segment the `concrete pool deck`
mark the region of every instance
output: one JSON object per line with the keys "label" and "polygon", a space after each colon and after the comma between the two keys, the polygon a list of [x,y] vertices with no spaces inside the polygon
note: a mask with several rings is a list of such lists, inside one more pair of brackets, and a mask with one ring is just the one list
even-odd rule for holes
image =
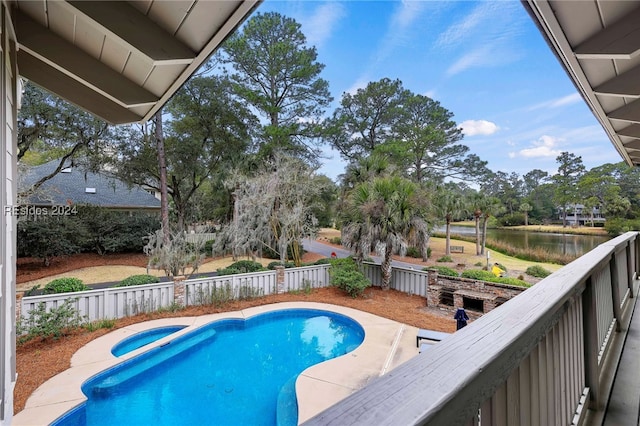
{"label": "concrete pool deck", "polygon": [[[416,343],[417,328],[361,311],[332,304],[301,302],[289,302],[260,306],[238,311],[194,317],[176,317],[142,322],[119,329],[93,340],[75,353],[71,360],[71,367],[42,384],[28,399],[23,410],[14,416],[12,425],[47,425],[86,399],[81,390],[82,383],[92,376],[150,349],[161,345],[196,328],[220,319],[231,318],[246,319],[259,314],[276,310],[296,308],[319,309],[340,313],[357,321],[365,329],[365,339],[357,349],[340,357],[309,367],[300,374],[296,383],[299,415],[298,422],[302,423],[361,388],[374,379],[384,374],[418,354]],[[111,348],[120,341],[138,332],[170,325],[184,325],[188,327],[117,358],[111,354]]]}

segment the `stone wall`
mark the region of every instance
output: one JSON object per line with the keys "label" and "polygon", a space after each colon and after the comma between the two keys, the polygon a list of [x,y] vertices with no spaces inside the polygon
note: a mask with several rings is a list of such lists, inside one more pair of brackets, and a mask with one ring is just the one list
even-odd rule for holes
{"label": "stone wall", "polygon": [[[427,300],[427,305],[433,307],[444,307],[461,308],[479,310],[484,313],[491,311],[501,304],[519,294],[527,288],[503,284],[493,283],[458,277],[440,276],[436,271],[429,271],[429,282]],[[442,303],[444,301],[448,301],[452,297],[452,304]],[[476,306],[481,304],[480,310]]]}

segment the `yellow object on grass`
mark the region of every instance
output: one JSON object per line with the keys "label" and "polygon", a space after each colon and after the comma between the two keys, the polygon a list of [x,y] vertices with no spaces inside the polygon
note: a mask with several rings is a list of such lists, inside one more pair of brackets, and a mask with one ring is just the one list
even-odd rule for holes
{"label": "yellow object on grass", "polygon": [[500,268],[497,264],[494,264],[491,270],[492,273],[498,277],[502,277],[505,272],[504,270]]}

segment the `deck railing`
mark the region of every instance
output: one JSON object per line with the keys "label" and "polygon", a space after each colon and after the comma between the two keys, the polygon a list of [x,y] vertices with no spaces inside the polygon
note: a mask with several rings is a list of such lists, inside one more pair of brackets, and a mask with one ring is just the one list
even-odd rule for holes
{"label": "deck railing", "polygon": [[600,424],[612,385],[636,299],[639,244],[638,233],[629,232],[598,247],[436,345],[308,421],[305,425],[527,425]]}

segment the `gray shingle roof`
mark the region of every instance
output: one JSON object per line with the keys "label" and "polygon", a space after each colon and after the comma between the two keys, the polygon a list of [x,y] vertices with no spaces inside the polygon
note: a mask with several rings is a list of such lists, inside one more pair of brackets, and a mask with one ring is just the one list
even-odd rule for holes
{"label": "gray shingle roof", "polygon": [[[154,196],[138,186],[129,186],[120,180],[102,173],[93,173],[80,166],[72,166],[69,173],[59,173],[42,185],[37,192],[27,198],[29,205],[65,205],[69,203],[81,205],[86,204],[110,208],[131,208],[160,209],[160,202]],[[54,160],[47,163],[29,168],[27,172],[20,178],[20,190],[23,191],[27,189],[40,179],[54,171],[60,160]],[[89,188],[96,189],[93,193]]]}

